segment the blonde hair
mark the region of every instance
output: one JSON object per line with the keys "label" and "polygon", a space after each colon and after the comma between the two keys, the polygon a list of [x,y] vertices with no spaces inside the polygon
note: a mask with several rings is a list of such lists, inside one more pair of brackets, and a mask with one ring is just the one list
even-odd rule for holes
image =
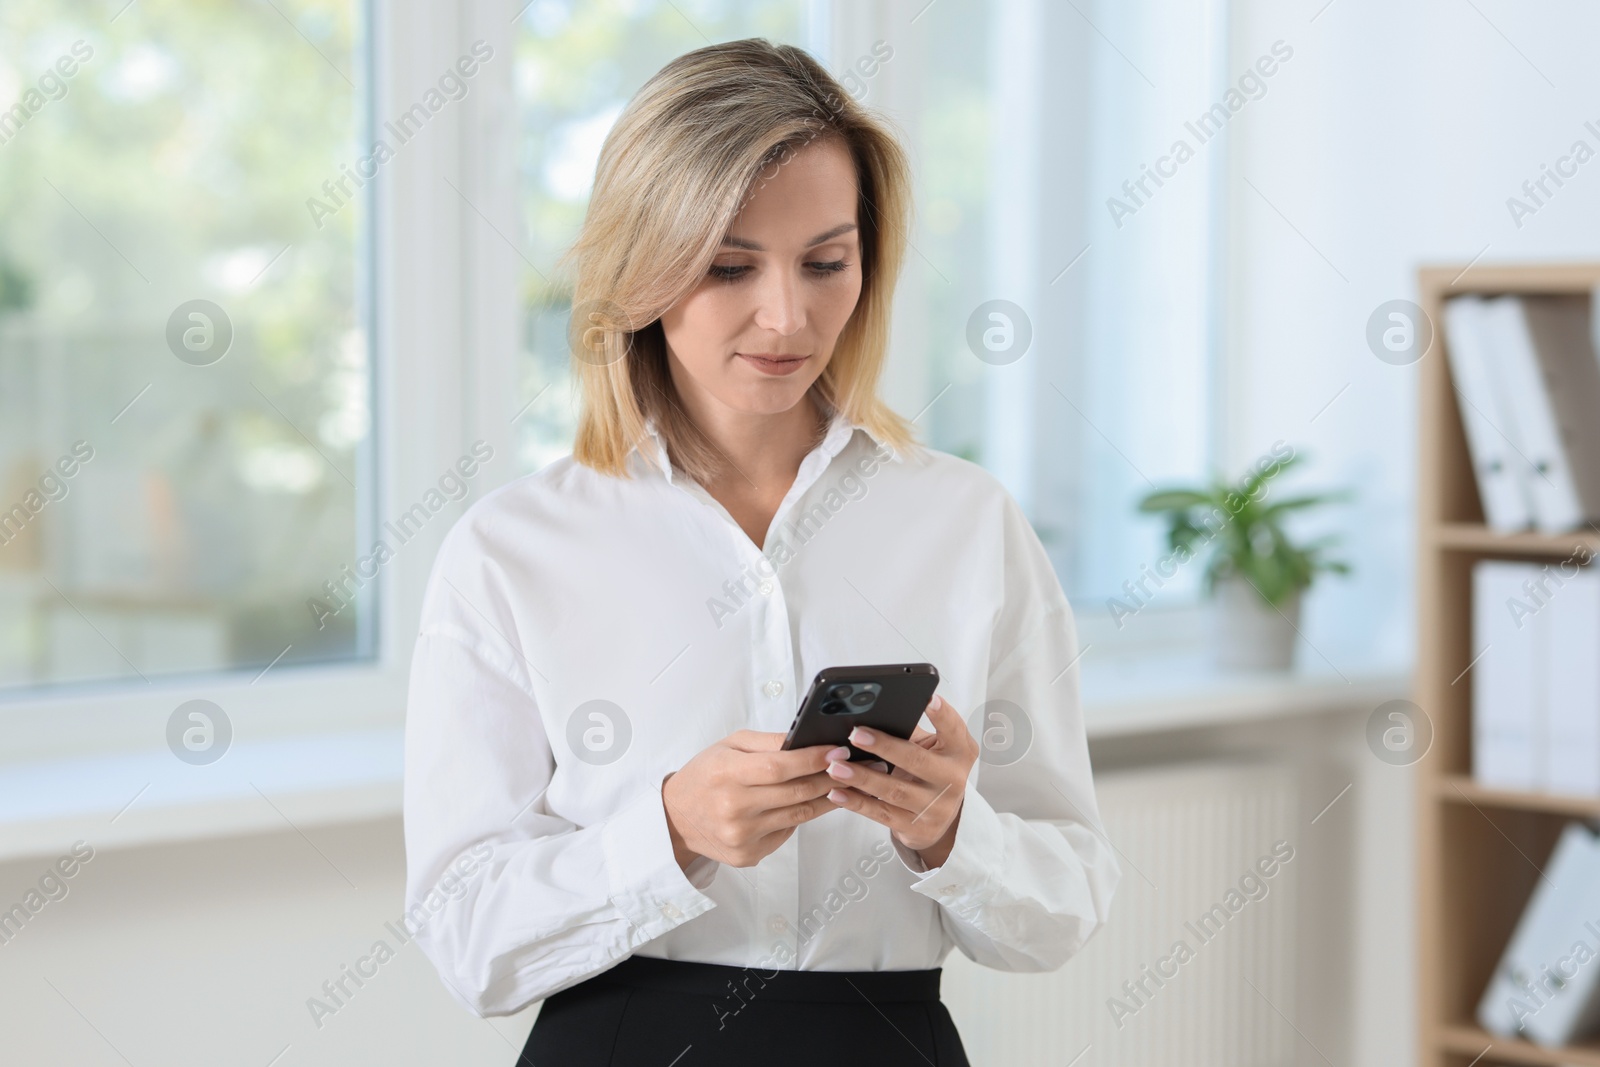
{"label": "blonde hair", "polygon": [[[673,466],[706,485],[724,470],[728,460],[684,412],[672,382],[660,316],[701,282],[735,217],[764,171],[783,164],[800,148],[819,138],[837,138],[851,153],[858,177],[862,286],[857,305],[838,338],[828,365],[811,389],[825,414],[836,410],[897,450],[916,445],[913,427],[878,398],[877,388],[887,349],[893,288],[903,258],[911,197],[907,156],[888,126],[861,106],[805,50],[756,38],[707,46],[676,58],[654,75],[630,101],[605,139],[582,231],[562,262],[577,265],[572,302],[572,354],[582,399],[573,455],[578,462],[606,474],[628,478],[627,456],[646,436],[646,420],[652,418]],[[654,450],[641,450],[653,464]]]}

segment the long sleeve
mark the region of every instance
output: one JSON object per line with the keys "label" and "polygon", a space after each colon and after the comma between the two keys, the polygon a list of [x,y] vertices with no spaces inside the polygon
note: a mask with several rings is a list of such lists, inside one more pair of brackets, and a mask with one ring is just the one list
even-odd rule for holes
{"label": "long sleeve", "polygon": [[976,732],[991,732],[969,778],[953,847],[942,866],[928,870],[917,855],[894,842],[903,862],[922,875],[910,888],[940,903],[943,925],[963,953],[980,964],[1007,971],[1045,971],[1060,968],[1105,920],[1122,871],[1101,831],[1078,692],[1077,641],[1073,615],[1044,550],[1019,507],[1008,495],[1004,502],[1005,604],[996,623],[984,706],[960,709]]}
{"label": "long sleeve", "polygon": [[455,582],[431,583],[411,671],[406,735],[404,817],[408,872],[406,904],[417,941],[461,1004],[480,1016],[509,1014],[615,964],[634,949],[716,906],[679,867],[674,857],[658,782],[646,784],[605,818],[585,827],[551,814],[545,799],[556,765],[525,665],[511,645],[511,613],[491,624],[496,597],[456,571]]}

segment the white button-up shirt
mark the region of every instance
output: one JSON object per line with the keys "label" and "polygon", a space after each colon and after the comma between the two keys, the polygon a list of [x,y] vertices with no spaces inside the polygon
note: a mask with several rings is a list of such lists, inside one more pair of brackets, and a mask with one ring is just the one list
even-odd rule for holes
{"label": "white button-up shirt", "polygon": [[[628,457],[633,480],[602,475],[566,457],[485,495],[445,538],[427,587],[410,679],[404,795],[408,925],[459,1001],[479,1015],[507,1015],[634,955],[769,969],[895,970],[939,967],[953,946],[981,964],[1013,972],[1057,969],[1105,919],[1121,871],[1100,828],[1079,701],[1074,617],[1041,544],[1010,494],[980,466],[934,450],[894,451],[836,413],[822,442],[805,457],[759,548],[721,504],[681,472],[653,470],[637,449]],[[682,870],[675,860],[660,793],[662,778],[737,729],[786,732],[814,674],[833,665],[930,661],[940,672],[939,690],[984,744],[970,775],[952,852],[932,870],[878,823],[841,808],[806,823],[755,867],[735,868],[701,857]],[[666,469],[665,449],[652,426],[648,443]]]}

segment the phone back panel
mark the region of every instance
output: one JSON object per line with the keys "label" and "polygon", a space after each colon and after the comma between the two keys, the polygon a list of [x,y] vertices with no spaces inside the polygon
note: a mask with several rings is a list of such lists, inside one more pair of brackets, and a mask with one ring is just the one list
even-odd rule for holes
{"label": "phone back panel", "polygon": [[[939,682],[937,669],[929,662],[831,667],[819,672],[803,701],[783,747],[793,749],[823,744],[844,745],[850,749],[852,762],[882,758],[848,744],[847,736],[858,725],[908,739],[924,713]],[[879,685],[875,703],[860,712],[846,704],[844,712],[824,714],[822,708],[830,702],[830,694],[840,685],[858,686],[864,684]]]}

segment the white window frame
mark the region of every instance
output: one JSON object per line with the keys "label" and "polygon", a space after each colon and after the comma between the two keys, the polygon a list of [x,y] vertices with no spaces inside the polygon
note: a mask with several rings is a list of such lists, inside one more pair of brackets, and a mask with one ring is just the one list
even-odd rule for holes
{"label": "white window frame", "polygon": [[[477,440],[495,449],[463,501],[451,505],[402,547],[369,585],[378,628],[374,658],[318,665],[244,669],[91,685],[42,688],[0,695],[0,734],[6,738],[0,768],[163,747],[167,719],[179,704],[195,698],[213,701],[228,714],[235,744],[402,728],[410,660],[425,586],[438,545],[453,522],[475,498],[516,474],[506,398],[512,396],[517,315],[515,253],[476,213],[481,211],[509,236],[516,213],[512,29],[508,4],[483,0],[441,5],[422,0],[371,0],[367,46],[372,68],[371,108],[378,125],[413,103],[444,70],[481,38],[495,50],[471,80],[467,97],[452,103],[380,171],[374,181],[372,271],[374,299],[372,348],[375,518],[391,518],[421,496]],[[357,520],[363,532],[374,526],[370,512]]]}

